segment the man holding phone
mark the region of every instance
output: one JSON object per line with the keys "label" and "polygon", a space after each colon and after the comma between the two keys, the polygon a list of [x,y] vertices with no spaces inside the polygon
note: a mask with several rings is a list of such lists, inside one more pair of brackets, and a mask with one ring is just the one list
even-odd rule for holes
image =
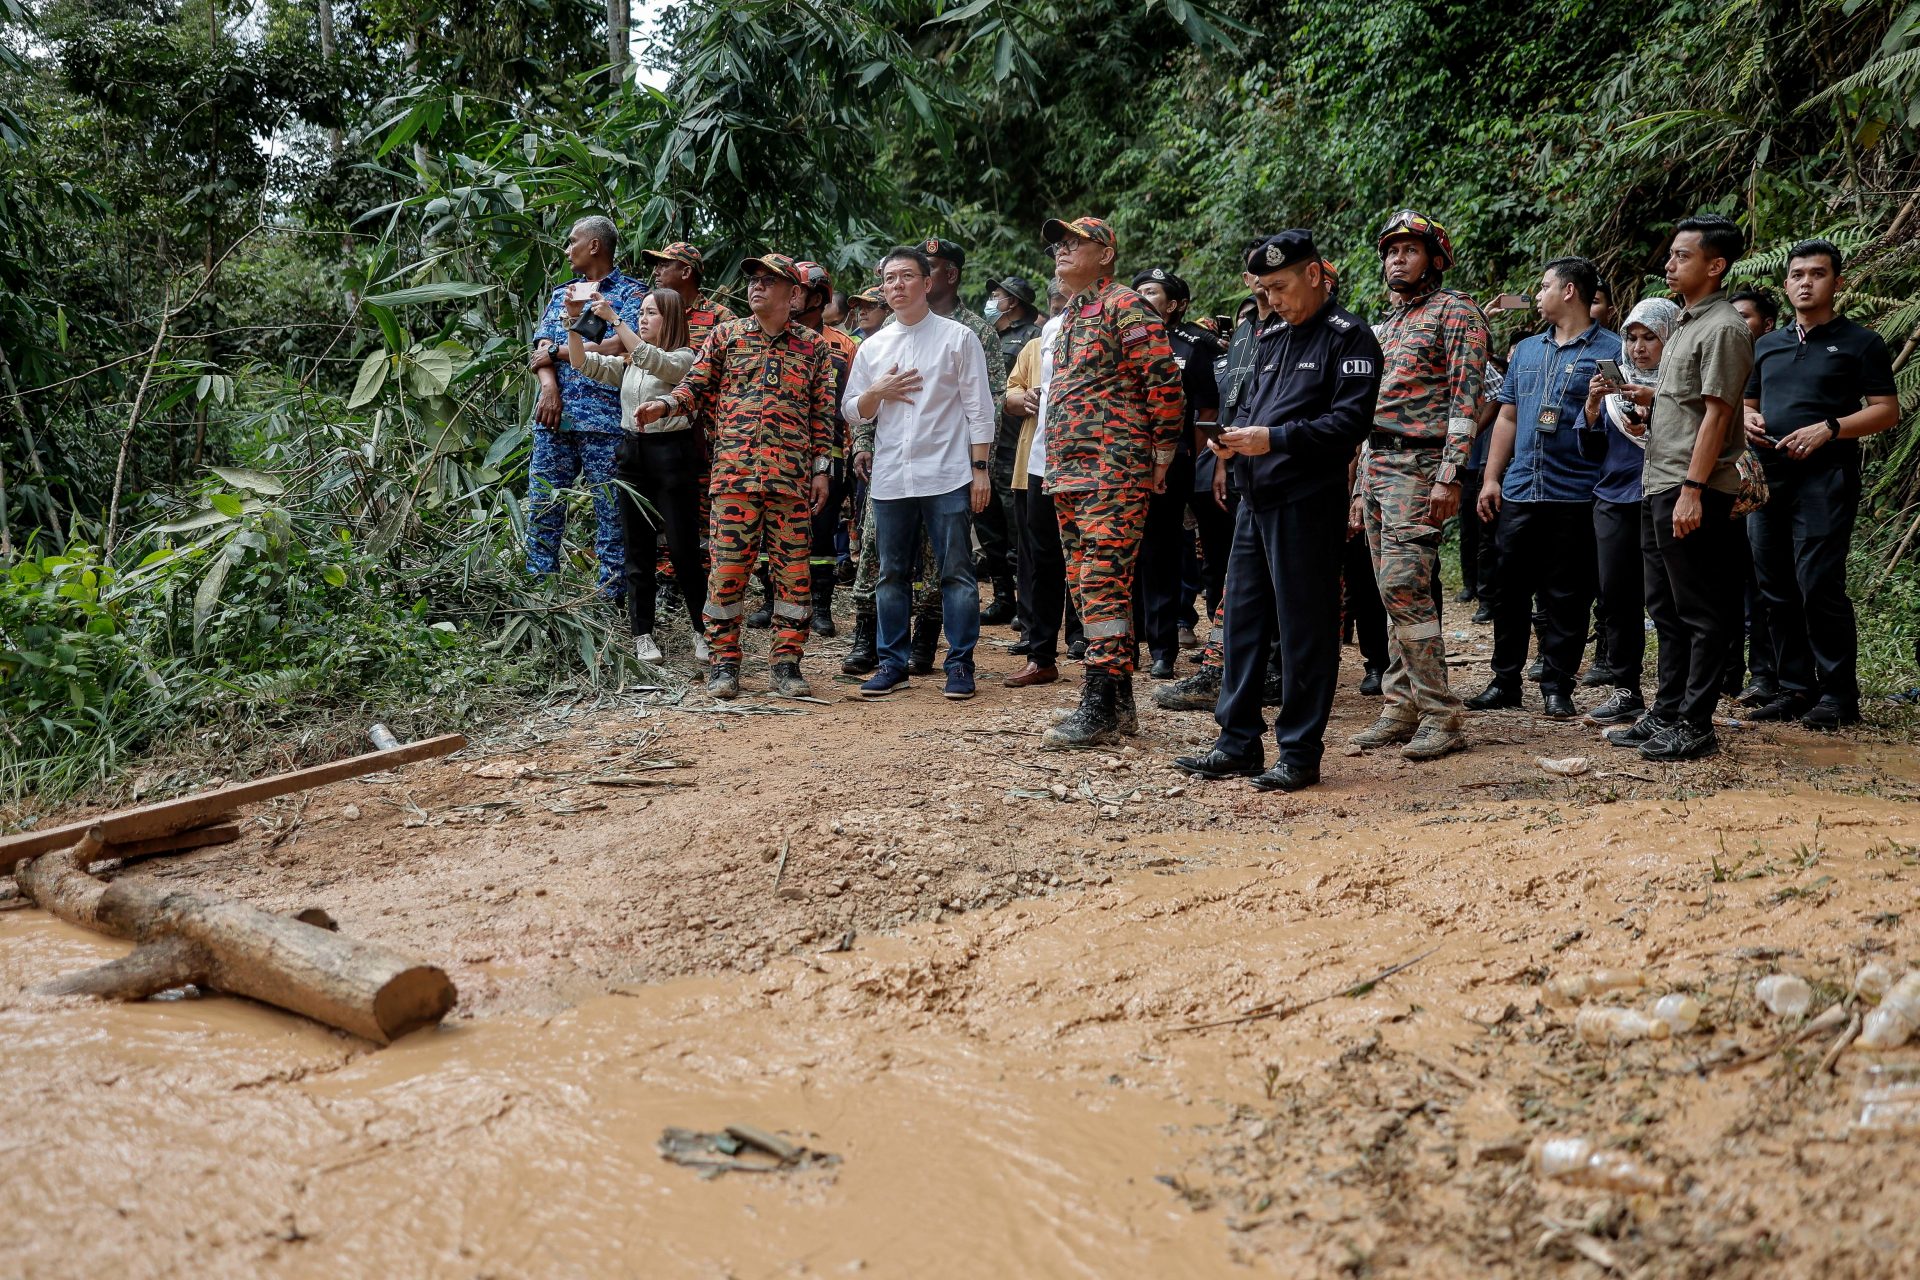
{"label": "man holding phone", "polygon": [[[1367,326],[1329,298],[1320,253],[1307,230],[1283,231],[1249,253],[1247,269],[1258,275],[1287,330],[1262,346],[1236,425],[1210,443],[1222,466],[1231,464],[1240,494],[1226,588],[1222,687],[1215,715],[1221,731],[1209,752],[1175,760],[1176,768],[1203,778],[1249,776],[1260,790],[1294,791],[1319,782],[1325,730],[1338,677],[1340,588],[1346,534],[1348,465],[1373,424],[1382,371],[1381,347]],[[1276,631],[1282,649],[1281,703],[1273,725],[1279,761],[1264,772],[1262,706],[1269,652]]]}
{"label": "man holding phone", "polygon": [[1544,607],[1540,635],[1543,713],[1554,719],[1569,719],[1578,714],[1571,697],[1585,643],[1597,572],[1591,507],[1600,464],[1585,457],[1576,432],[1583,424],[1585,399],[1598,365],[1620,381],[1621,338],[1589,317],[1598,275],[1590,260],[1569,256],[1546,264],[1535,295],[1540,314],[1550,327],[1517,343],[1498,395],[1499,408],[1477,510],[1482,521],[1498,517],[1493,592],[1494,649],[1490,684],[1465,704],[1476,711],[1522,706],[1522,673],[1533,622],[1530,606],[1537,595]]}

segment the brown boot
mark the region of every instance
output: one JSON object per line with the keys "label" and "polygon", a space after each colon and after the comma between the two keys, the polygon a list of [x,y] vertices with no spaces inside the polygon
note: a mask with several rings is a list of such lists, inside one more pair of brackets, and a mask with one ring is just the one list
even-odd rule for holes
{"label": "brown boot", "polygon": [[1045,666],[1029,661],[1019,672],[1003,679],[1003,686],[1011,688],[1022,688],[1053,683],[1059,679],[1058,668],[1050,664]]}

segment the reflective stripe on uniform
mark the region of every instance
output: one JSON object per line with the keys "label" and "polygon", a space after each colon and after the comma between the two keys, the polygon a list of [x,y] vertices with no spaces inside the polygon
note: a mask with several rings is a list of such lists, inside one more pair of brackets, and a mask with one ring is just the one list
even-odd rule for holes
{"label": "reflective stripe on uniform", "polygon": [[744,612],[744,604],[724,605],[709,599],[703,610],[705,616],[718,620],[723,620],[738,617]]}
{"label": "reflective stripe on uniform", "polygon": [[1424,622],[1394,627],[1395,633],[1400,639],[1410,641],[1429,640],[1439,638],[1442,634],[1442,625],[1437,619]]}
{"label": "reflective stripe on uniform", "polygon": [[1449,437],[1467,437],[1472,435],[1474,430],[1474,420],[1466,417],[1454,417],[1448,419],[1447,433]]}
{"label": "reflective stripe on uniform", "polygon": [[772,616],[797,619],[805,619],[810,617],[811,611],[808,605],[792,603],[784,601],[776,601],[771,610]]}
{"label": "reflective stripe on uniform", "polygon": [[1122,618],[1106,622],[1086,624],[1083,629],[1084,636],[1089,639],[1128,635],[1131,631],[1131,618]]}

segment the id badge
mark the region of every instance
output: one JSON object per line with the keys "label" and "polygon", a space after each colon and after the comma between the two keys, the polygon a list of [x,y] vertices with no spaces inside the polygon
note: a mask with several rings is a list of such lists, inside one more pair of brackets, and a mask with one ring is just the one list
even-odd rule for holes
{"label": "id badge", "polygon": [[1559,417],[1557,407],[1547,406],[1540,409],[1537,420],[1538,429],[1543,433],[1551,434],[1556,431]]}

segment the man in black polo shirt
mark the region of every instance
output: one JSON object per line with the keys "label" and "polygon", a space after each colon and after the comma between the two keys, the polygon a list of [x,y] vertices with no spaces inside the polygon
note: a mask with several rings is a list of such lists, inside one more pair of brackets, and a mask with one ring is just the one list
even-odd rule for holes
{"label": "man in black polo shirt", "polygon": [[[1181,376],[1187,411],[1175,459],[1168,472],[1165,491],[1151,496],[1142,541],[1134,607],[1135,634],[1148,646],[1152,661],[1150,676],[1159,680],[1173,679],[1179,649],[1178,636],[1185,549],[1193,537],[1184,529],[1184,517],[1194,497],[1195,422],[1214,423],[1218,417],[1220,397],[1213,367],[1220,349],[1212,335],[1184,320],[1191,294],[1187,282],[1161,265],[1136,273],[1131,287],[1162,316]],[[1224,512],[1211,508],[1224,519]]]}
{"label": "man in black polo shirt", "polygon": [[1774,641],[1779,695],[1752,718],[1777,719],[1799,716],[1808,727],[1832,729],[1858,721],[1857,625],[1846,587],[1847,559],[1862,488],[1859,438],[1892,428],[1900,413],[1888,349],[1876,333],[1834,312],[1834,295],[1843,287],[1841,250],[1827,240],[1807,240],[1790,252],[1785,289],[1796,322],[1759,340],[1746,396],[1747,436],[1765,465],[1771,499],[1747,519],[1753,558]]}
{"label": "man in black polo shirt", "polygon": [[[1240,493],[1225,595],[1222,691],[1214,714],[1221,731],[1209,752],[1174,761],[1181,771],[1207,778],[1250,776],[1261,790],[1293,791],[1319,782],[1325,729],[1338,676],[1341,565],[1347,533],[1348,464],[1373,425],[1383,366],[1380,344],[1368,327],[1329,298],[1320,254],[1307,230],[1282,231],[1249,255],[1248,270],[1257,273],[1285,327],[1260,344],[1258,366],[1249,380],[1236,427],[1223,432],[1214,447],[1223,464],[1229,459]],[[1280,760],[1262,773],[1263,696],[1271,641],[1277,630],[1283,652],[1281,704],[1273,727]]]}

